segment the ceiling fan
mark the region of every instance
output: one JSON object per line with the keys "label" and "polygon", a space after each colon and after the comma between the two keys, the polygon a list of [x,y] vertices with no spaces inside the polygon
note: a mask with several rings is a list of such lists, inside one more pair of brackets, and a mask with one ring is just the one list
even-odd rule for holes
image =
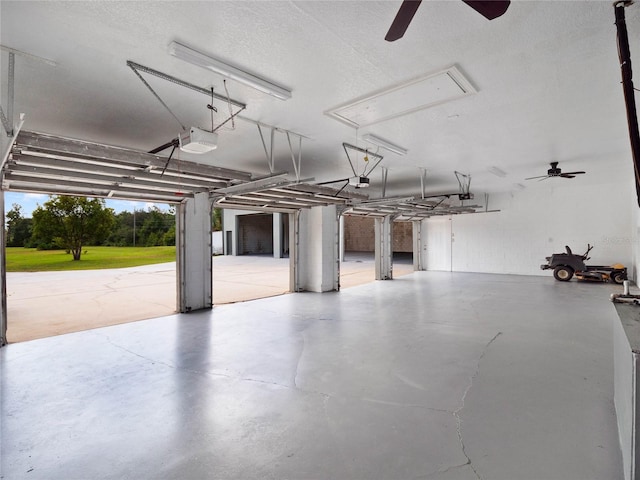
{"label": "ceiling fan", "polygon": [[549,178],[555,177],[568,178],[575,178],[576,175],[581,174],[585,174],[585,171],[578,171],[562,173],[562,170],[558,166],[558,162],[551,162],[550,164],[551,168],[547,170],[547,174],[540,176],[526,178],[525,180],[539,179],[543,180]]}
{"label": "ceiling fan", "polygon": [[[422,0],[404,0],[385,38],[386,41],[392,42],[403,37],[417,10],[420,5]],[[469,6],[488,19],[492,20],[504,14],[510,5],[510,0],[461,0]]]}

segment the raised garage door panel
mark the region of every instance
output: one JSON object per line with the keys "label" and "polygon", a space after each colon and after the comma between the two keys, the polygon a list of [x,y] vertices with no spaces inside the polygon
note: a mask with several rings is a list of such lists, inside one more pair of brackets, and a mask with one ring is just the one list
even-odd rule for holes
{"label": "raised garage door panel", "polygon": [[242,215],[238,217],[239,237],[239,254],[273,254],[273,214],[250,214],[248,215]]}

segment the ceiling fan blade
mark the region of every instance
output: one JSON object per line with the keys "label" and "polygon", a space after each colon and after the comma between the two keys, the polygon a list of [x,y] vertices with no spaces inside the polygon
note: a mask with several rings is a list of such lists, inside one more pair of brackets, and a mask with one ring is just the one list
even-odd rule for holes
{"label": "ceiling fan blade", "polygon": [[466,4],[475,10],[489,20],[492,20],[504,14],[510,5],[510,0],[463,0]]}
{"label": "ceiling fan blade", "polygon": [[584,174],[587,172],[583,171],[576,171],[574,172],[565,172],[561,175],[571,175]]}
{"label": "ceiling fan blade", "polygon": [[546,178],[549,176],[547,175],[542,175],[544,176],[539,176],[526,178],[523,180],[530,180],[537,179]]}
{"label": "ceiling fan blade", "polygon": [[417,10],[422,0],[404,0],[385,38],[386,41],[392,42],[403,37]]}
{"label": "ceiling fan blade", "polygon": [[571,175],[570,173],[563,173],[557,176],[565,178],[575,178],[575,175]]}

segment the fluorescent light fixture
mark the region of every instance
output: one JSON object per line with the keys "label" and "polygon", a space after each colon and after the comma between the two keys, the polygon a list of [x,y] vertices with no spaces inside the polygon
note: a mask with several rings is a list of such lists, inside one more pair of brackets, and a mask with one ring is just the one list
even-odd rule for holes
{"label": "fluorescent light fixture", "polygon": [[283,87],[270,82],[245,71],[239,68],[202,53],[173,40],[169,46],[169,53],[174,56],[182,60],[192,64],[209,70],[233,80],[237,81],[260,91],[266,93],[282,100],[286,100],[292,97],[291,91]]}
{"label": "fluorescent light fixture", "polygon": [[180,150],[189,153],[202,154],[213,150],[217,148],[218,134],[206,131],[192,126],[189,131],[182,134],[179,138],[179,144]]}
{"label": "fluorescent light fixture", "polygon": [[365,141],[383,148],[399,155],[406,155],[408,152],[408,150],[404,148],[372,134],[366,134],[361,138]]}

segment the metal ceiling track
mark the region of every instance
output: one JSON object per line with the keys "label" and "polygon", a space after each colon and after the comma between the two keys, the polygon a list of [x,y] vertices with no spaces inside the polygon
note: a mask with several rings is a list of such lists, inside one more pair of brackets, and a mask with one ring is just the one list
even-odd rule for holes
{"label": "metal ceiling track", "polygon": [[[214,203],[216,207],[253,211],[292,212],[305,208],[331,205],[344,206],[350,202],[367,200],[367,195],[351,192],[339,192],[336,196],[336,189],[333,188],[286,180],[277,175],[272,177],[272,186],[259,180],[262,184],[251,191],[250,184],[218,190],[211,195],[216,198]],[[226,190],[227,194],[220,197],[218,196]]]}
{"label": "metal ceiling track", "polygon": [[[239,110],[230,113],[226,119],[215,127],[212,126],[211,132],[215,132],[228,122],[232,120],[237,116],[246,108],[246,104],[240,102],[214,92],[212,88],[208,89],[200,87],[162,72],[129,60],[126,63],[152,94],[173,117],[185,132],[187,129],[186,125],[179,119],[148,82],[144,78],[140,72],[146,73],[169,82],[192,90],[203,94],[212,99],[216,99],[230,105],[234,106]],[[180,139],[176,138],[169,142],[153,149],[149,153],[158,153],[170,147],[177,147]]]}
{"label": "metal ceiling track", "polygon": [[207,192],[252,180],[252,175],[246,172],[205,165],[187,161],[175,162],[166,169],[164,175],[160,175],[166,166],[166,158],[160,156],[112,146],[38,133],[23,131],[18,134],[16,141],[2,172],[2,188],[9,191],[16,191],[116,198],[120,199],[156,201],[166,203],[177,203],[199,192]]}
{"label": "metal ceiling track", "polygon": [[356,193],[345,192],[337,196],[335,189],[313,185],[286,179],[287,173],[280,173],[256,179],[251,173],[201,164],[183,160],[166,165],[166,158],[158,155],[79,140],[32,132],[24,131],[19,133],[6,163],[2,170],[1,185],[3,190],[51,194],[84,196],[169,203],[179,203],[197,193],[207,192],[216,206],[249,210],[291,212],[304,208],[331,205],[345,205],[349,202],[367,200],[367,196]]}
{"label": "metal ceiling track", "polygon": [[352,203],[343,211],[343,215],[380,217],[391,216],[396,220],[401,221],[409,221],[425,219],[436,216],[479,213],[483,212],[483,207],[479,205],[466,205],[454,206],[444,203],[451,195],[446,193],[445,195],[435,196],[431,199],[416,197],[390,197]]}
{"label": "metal ceiling track", "polygon": [[398,220],[412,220],[426,218],[436,215],[447,215],[478,212],[480,205],[456,206],[444,205],[445,195],[432,199],[412,197],[394,197],[371,200],[364,194],[286,179],[288,173],[279,173],[256,179],[251,173],[201,164],[184,160],[167,165],[165,157],[118,147],[21,130],[1,174],[1,186],[3,190],[51,194],[72,195],[168,203],[177,203],[206,191],[217,207],[256,211],[289,212],[320,206],[335,205],[348,215],[383,216],[392,215]]}

